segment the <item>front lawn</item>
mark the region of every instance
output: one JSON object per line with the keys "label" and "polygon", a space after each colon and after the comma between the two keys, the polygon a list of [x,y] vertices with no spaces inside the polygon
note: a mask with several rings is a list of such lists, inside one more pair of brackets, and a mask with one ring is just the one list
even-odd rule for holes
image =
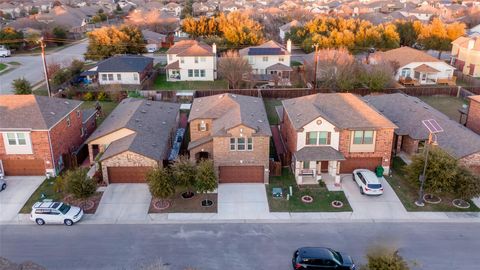
{"label": "front lawn", "polygon": [[[110,101],[101,101],[100,104],[102,107],[103,115],[98,118],[97,121],[97,126],[99,126],[108,115],[115,109],[118,104],[118,103]],[[84,101],[82,105],[81,104],[81,109],[94,109],[95,107],[96,101]]]}
{"label": "front lawn", "polygon": [[[270,182],[266,189],[269,206],[271,212],[337,212],[352,211],[347,199],[343,191],[328,191],[326,187],[318,185],[299,188],[296,184],[293,174],[287,168],[283,168],[282,176],[276,177],[270,177]],[[283,198],[274,198],[272,195],[272,188],[277,187],[282,188],[283,194]],[[313,203],[303,203],[300,198],[305,195],[309,195],[313,197]],[[344,206],[341,208],[335,208],[330,205],[333,200],[337,200],[343,202]],[[293,196],[288,200],[286,199],[290,185],[293,189]]]}
{"label": "front lawn", "polygon": [[[185,199],[180,195],[186,190],[180,189],[169,199],[170,205],[167,209],[162,210],[158,210],[153,207],[153,203],[154,199],[152,199],[149,210],[149,213],[217,213],[217,193],[210,193],[206,195],[202,194],[195,193],[194,197],[189,199]],[[205,200],[205,196],[214,203],[209,207],[202,207],[201,202]]]}
{"label": "front lawn", "polygon": [[0,63],[0,72],[7,68],[7,65],[2,63]]}
{"label": "front lawn", "polygon": [[282,106],[282,101],[278,99],[269,98],[265,98],[264,101],[265,106],[269,123],[271,124],[269,125],[276,125],[280,124],[280,120],[277,113],[275,109],[276,106]]}
{"label": "front lawn", "polygon": [[402,202],[407,211],[423,211],[446,212],[479,212],[480,210],[473,202],[469,200],[471,207],[468,209],[460,209],[453,206],[451,202],[455,198],[449,198],[448,196],[444,195],[441,196],[442,201],[438,204],[433,204],[425,203],[425,207],[419,207],[414,203],[418,198],[418,194],[419,188],[408,181],[405,177],[404,170],[406,169],[406,165],[401,158],[395,157],[393,161],[393,177],[385,177],[385,178],[394,190],[397,195]]}
{"label": "front lawn", "polygon": [[420,99],[431,106],[448,116],[451,119],[458,122],[460,118],[460,114],[457,110],[463,107],[461,106],[467,102],[460,98],[449,96],[421,96]]}
{"label": "front lawn", "polygon": [[161,74],[154,80],[154,86],[155,90],[198,90],[221,89],[228,89],[228,82],[223,80],[207,81],[188,81],[170,82],[166,81],[166,74]]}

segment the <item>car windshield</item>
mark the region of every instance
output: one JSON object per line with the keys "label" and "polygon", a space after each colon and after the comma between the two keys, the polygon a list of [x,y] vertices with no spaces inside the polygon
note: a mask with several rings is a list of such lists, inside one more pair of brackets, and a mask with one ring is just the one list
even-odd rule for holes
{"label": "car windshield", "polygon": [[367,184],[368,188],[373,189],[378,189],[382,188],[382,185],[380,184],[368,184],[368,186]]}
{"label": "car windshield", "polygon": [[343,262],[343,260],[341,254],[333,250],[331,250],[332,253],[334,258],[338,263],[342,264]]}
{"label": "car windshield", "polygon": [[72,207],[66,204],[62,204],[59,208],[58,210],[63,214],[66,214],[70,209]]}

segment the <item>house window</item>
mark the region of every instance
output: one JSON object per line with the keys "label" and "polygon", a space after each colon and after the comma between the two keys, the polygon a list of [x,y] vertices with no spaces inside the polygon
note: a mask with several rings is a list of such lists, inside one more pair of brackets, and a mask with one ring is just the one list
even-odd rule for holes
{"label": "house window", "polygon": [[248,138],[247,141],[247,149],[248,151],[252,151],[253,149],[253,138]]}
{"label": "house window", "polygon": [[306,135],[306,145],[329,145],[330,143],[330,136],[331,136],[330,132],[325,131],[322,131],[318,132],[307,132]]}
{"label": "house window", "polygon": [[316,145],[317,143],[317,132],[307,132],[306,137],[307,137],[306,144],[307,145]]}
{"label": "house window", "polygon": [[206,124],[205,121],[202,120],[200,124],[199,125],[199,131],[206,131],[208,130],[207,126],[207,122]]}
{"label": "house window", "polygon": [[68,115],[66,119],[67,126],[70,127],[71,126],[71,122],[70,115]]}
{"label": "house window", "polygon": [[107,74],[102,74],[102,81],[107,81]]}
{"label": "house window", "polygon": [[353,144],[373,144],[373,138],[374,132],[372,131],[355,131],[354,133]]}
{"label": "house window", "polygon": [[133,74],[133,79],[134,81],[138,81],[138,74],[136,73]]}
{"label": "house window", "polygon": [[263,62],[268,62],[268,56],[263,56],[262,58]]}
{"label": "house window", "polygon": [[194,70],[194,75],[195,77],[199,77],[199,70],[197,69]]}
{"label": "house window", "polygon": [[117,80],[120,81],[121,81],[121,74],[117,74]]}
{"label": "house window", "polygon": [[279,62],[284,62],[284,57],[279,57]]}
{"label": "house window", "polygon": [[199,57],[194,57],[194,61],[195,63],[199,63]]}
{"label": "house window", "polygon": [[76,115],[77,113],[77,118],[80,118],[80,114],[81,116],[80,112],[81,114],[80,110],[77,110]]}
{"label": "house window", "polygon": [[204,71],[206,70],[200,70],[200,77],[205,77],[206,72]]}
{"label": "house window", "polygon": [[193,71],[194,70],[190,69],[188,71],[188,77],[193,77]]}
{"label": "house window", "polygon": [[26,145],[26,138],[25,133],[7,133],[7,140],[9,145]]}
{"label": "house window", "polygon": [[113,74],[108,74],[108,79],[109,81],[113,81]]}
{"label": "house window", "polygon": [[328,132],[322,131],[324,132],[319,132],[319,136],[317,137],[319,137],[318,144],[321,145],[326,145],[330,143],[329,141],[330,133]]}
{"label": "house window", "polygon": [[310,167],[310,162],[308,161],[304,161],[303,164],[303,169],[309,169]]}
{"label": "house window", "polygon": [[253,151],[253,138],[245,138],[241,137],[243,138],[230,138],[230,150],[233,151]]}
{"label": "house window", "polygon": [[237,138],[237,150],[240,151],[244,151],[246,149],[245,138]]}
{"label": "house window", "polygon": [[180,63],[184,63],[184,58],[182,56],[180,59]]}
{"label": "house window", "polygon": [[401,70],[401,76],[404,77],[409,77],[411,76],[411,72],[410,74],[411,70],[409,68],[405,68]]}
{"label": "house window", "polygon": [[231,151],[235,151],[236,149],[236,139],[234,138],[230,138],[230,149]]}

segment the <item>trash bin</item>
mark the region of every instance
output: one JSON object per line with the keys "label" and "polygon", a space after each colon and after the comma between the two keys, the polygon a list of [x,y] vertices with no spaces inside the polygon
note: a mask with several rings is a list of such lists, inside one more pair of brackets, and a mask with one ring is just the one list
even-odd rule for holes
{"label": "trash bin", "polygon": [[382,177],[384,172],[384,168],[381,166],[377,166],[375,170],[376,176],[378,177]]}

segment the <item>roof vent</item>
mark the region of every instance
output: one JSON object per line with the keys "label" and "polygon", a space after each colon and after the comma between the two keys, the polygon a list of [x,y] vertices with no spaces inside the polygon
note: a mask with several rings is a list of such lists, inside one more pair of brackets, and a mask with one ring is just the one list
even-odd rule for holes
{"label": "roof vent", "polygon": [[67,101],[63,102],[68,105],[69,104],[71,104]]}
{"label": "roof vent", "polygon": [[257,103],[258,103],[258,99],[257,101],[256,99],[252,102]]}
{"label": "roof vent", "polygon": [[141,110],[141,113],[146,113],[148,111],[144,110]]}
{"label": "roof vent", "polygon": [[167,123],[164,121],[161,123],[164,125]]}
{"label": "roof vent", "polygon": [[51,115],[55,115],[57,113],[53,112],[50,112]]}
{"label": "roof vent", "polygon": [[158,145],[156,143],[152,143],[152,146],[155,147]]}
{"label": "roof vent", "polygon": [[259,119],[258,121],[259,123],[263,123],[263,120]]}
{"label": "roof vent", "polygon": [[135,119],[136,122],[140,122],[141,120],[137,118],[138,119]]}
{"label": "roof vent", "polygon": [[430,108],[427,106],[423,106],[424,108],[428,110]]}
{"label": "roof vent", "polygon": [[297,113],[297,117],[302,115],[302,113]]}

